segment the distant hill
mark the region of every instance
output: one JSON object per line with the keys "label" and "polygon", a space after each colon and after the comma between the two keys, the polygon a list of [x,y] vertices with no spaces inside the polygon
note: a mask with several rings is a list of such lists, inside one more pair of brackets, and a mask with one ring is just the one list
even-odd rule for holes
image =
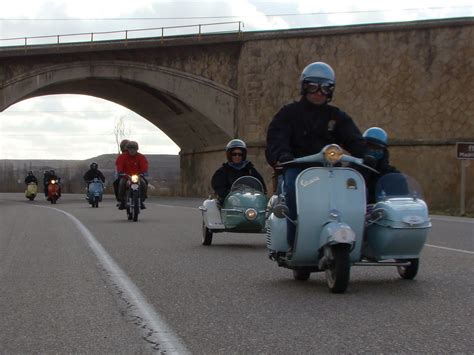
{"label": "distant hill", "polygon": [[[115,167],[116,154],[107,154],[83,160],[0,160],[0,191],[5,192],[19,192],[24,190],[24,186],[23,181],[28,171],[32,171],[42,184],[43,174],[45,170],[54,170],[62,178],[62,187],[64,192],[77,193],[83,192],[84,186],[83,175],[89,168],[90,163],[94,161],[98,163],[100,170],[105,174],[107,186],[106,192],[112,192],[111,187],[114,175]],[[179,194],[180,182],[180,163],[178,155],[147,155],[149,166],[149,182],[151,186],[150,191],[151,194],[169,195],[175,195]]]}

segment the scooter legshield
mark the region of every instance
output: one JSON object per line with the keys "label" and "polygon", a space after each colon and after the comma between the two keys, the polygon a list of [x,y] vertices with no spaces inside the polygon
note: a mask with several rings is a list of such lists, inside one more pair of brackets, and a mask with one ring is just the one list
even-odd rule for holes
{"label": "scooter legshield", "polygon": [[327,242],[321,239],[328,237],[322,231],[329,222],[341,222],[347,225],[355,234],[355,240],[354,247],[350,255],[351,261],[356,261],[360,259],[360,255],[365,221],[366,199],[366,191],[364,179],[357,171],[349,168],[332,168],[319,167],[306,169],[297,176],[296,183],[297,223],[295,244],[291,261],[293,265],[317,265],[318,261],[317,257],[320,249]]}

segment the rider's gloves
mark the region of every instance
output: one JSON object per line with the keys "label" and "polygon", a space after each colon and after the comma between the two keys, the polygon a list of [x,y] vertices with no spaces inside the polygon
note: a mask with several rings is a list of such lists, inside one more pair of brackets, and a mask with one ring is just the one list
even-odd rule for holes
{"label": "rider's gloves", "polygon": [[372,168],[375,168],[377,164],[377,160],[373,157],[370,155],[366,155],[364,158],[364,164]]}

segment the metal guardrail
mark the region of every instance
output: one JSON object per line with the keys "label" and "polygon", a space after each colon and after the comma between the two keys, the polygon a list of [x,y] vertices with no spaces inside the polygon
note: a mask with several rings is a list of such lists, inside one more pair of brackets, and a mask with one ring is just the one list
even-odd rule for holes
{"label": "metal guardrail", "polygon": [[[25,47],[46,44],[55,44],[88,43],[93,43],[114,40],[123,40],[127,41],[133,39],[145,38],[143,37],[136,37],[130,38],[131,33],[158,31],[158,35],[153,37],[160,37],[162,43],[166,37],[171,35],[165,33],[165,31],[190,28],[197,28],[198,41],[204,33],[203,32],[203,28],[209,26],[221,26],[234,24],[238,26],[238,29],[234,31],[240,35],[241,35],[244,25],[243,21],[234,21],[232,22],[225,22],[201,24],[192,25],[174,26],[126,30],[110,31],[90,32],[68,34],[35,36],[8,38],[0,39],[0,46],[7,41],[23,41],[23,44],[14,44],[9,47],[21,47],[19,46]],[[80,41],[70,42],[61,41],[61,39],[74,37],[78,37],[81,36],[87,36],[89,39]],[[97,39],[98,36],[111,35],[116,35],[121,34],[124,36],[111,36],[114,38],[101,39]],[[47,39],[55,39],[55,42],[47,41],[40,43],[36,42],[38,40],[45,40]],[[181,35],[189,35],[196,34],[196,32],[190,33],[181,33]],[[222,32],[208,32],[204,34],[223,33]],[[235,32],[233,31],[224,31],[227,32]],[[35,43],[31,43],[34,39]]]}

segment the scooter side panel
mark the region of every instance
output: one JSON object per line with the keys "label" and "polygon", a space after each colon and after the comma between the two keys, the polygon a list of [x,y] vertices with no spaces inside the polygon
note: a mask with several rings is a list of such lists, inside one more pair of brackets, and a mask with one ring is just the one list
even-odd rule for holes
{"label": "scooter side panel", "polygon": [[356,235],[355,246],[351,253],[351,261],[359,261],[365,221],[366,199],[366,191],[364,179],[358,172],[349,168],[308,168],[298,175],[296,182],[296,194],[298,219],[295,243],[291,264],[296,265],[317,265],[317,256],[321,245],[324,245],[324,241],[320,241],[321,232],[325,224],[335,220],[330,217],[331,211],[337,211],[341,221],[350,226]]}

